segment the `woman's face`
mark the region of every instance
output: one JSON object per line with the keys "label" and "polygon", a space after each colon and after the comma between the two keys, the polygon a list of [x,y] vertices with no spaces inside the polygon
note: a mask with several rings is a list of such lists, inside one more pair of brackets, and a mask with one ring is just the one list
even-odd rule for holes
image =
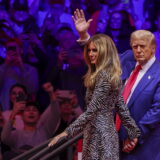
{"label": "woman's face", "polygon": [[10,100],[13,104],[14,103],[16,102],[16,98],[18,94],[23,93],[26,95],[26,94],[23,89],[24,88],[19,87],[15,87],[11,90],[10,95]]}
{"label": "woman's face", "polygon": [[96,31],[99,33],[105,33],[107,25],[108,25],[108,17],[105,18],[107,19],[100,19],[98,20],[97,29]]}
{"label": "woman's face", "polygon": [[91,42],[88,47],[87,52],[89,59],[91,64],[96,64],[97,60],[99,54],[95,45],[93,42]]}
{"label": "woman's face", "polygon": [[119,13],[115,13],[111,15],[110,26],[110,28],[115,29],[120,29],[122,24],[122,15]]}

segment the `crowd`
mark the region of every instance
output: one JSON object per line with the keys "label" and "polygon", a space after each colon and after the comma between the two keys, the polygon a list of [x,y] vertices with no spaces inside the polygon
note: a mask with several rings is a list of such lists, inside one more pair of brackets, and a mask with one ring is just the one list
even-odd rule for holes
{"label": "crowd", "polygon": [[[149,63],[139,78],[139,82],[144,75],[149,80],[154,81],[150,88],[145,90],[142,94],[145,98],[139,99],[135,102],[130,102],[131,96],[127,102],[131,115],[142,132],[140,139],[141,144],[151,143],[150,139],[146,139],[150,130],[154,130],[159,121],[158,114],[154,109],[158,110],[160,100],[157,96],[159,83],[158,78],[152,79],[152,73],[157,75],[160,71],[155,65],[153,71],[147,72],[155,59],[160,60],[160,0],[141,0],[137,1],[131,0],[0,0],[0,111],[1,145],[1,155],[4,160],[10,159],[37,145],[61,132],[78,117],[82,112],[86,111],[87,105],[85,101],[85,95],[86,89],[83,81],[88,67],[83,56],[83,48],[89,38],[97,34],[105,34],[111,37],[117,49],[118,55],[120,59],[122,70],[122,78],[124,85],[134,67],[139,61],[135,54],[137,50],[137,39],[142,38],[135,35],[130,38],[132,33],[137,30],[149,30],[155,37],[155,58],[150,57],[146,58]],[[80,31],[72,17],[77,8],[82,9],[86,18],[88,25],[85,29]],[[146,149],[138,145],[140,152],[134,151],[135,154],[145,154]],[[121,125],[120,132],[120,137],[124,140],[124,129]],[[130,106],[142,104],[142,110],[140,111],[136,108]],[[64,156],[67,157],[67,150],[64,155],[57,158],[64,160]],[[72,146],[72,156],[75,150],[75,146]],[[121,155],[127,159],[129,155]],[[147,44],[141,44],[141,48]],[[137,112],[141,112],[141,114],[136,115]],[[137,82],[136,86],[140,87]],[[146,48],[145,52],[149,52]],[[143,104],[144,100],[147,103]]]}

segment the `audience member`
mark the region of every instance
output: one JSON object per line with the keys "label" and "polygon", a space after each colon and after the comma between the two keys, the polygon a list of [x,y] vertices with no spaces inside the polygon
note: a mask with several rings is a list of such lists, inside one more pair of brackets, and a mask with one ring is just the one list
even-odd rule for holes
{"label": "audience member", "polygon": [[27,32],[20,35],[20,39],[22,40],[23,46],[24,60],[26,63],[31,65],[37,69],[39,77],[39,79],[40,85],[43,78],[44,72],[46,70],[48,62],[50,61],[50,57],[46,54],[46,51],[44,46],[42,42],[36,34],[31,32]]}
{"label": "audience member", "polygon": [[113,40],[120,54],[129,49],[130,49],[130,45],[129,40],[131,32],[134,30],[134,27],[132,27],[129,19],[130,15],[124,10],[120,10],[122,11],[114,11],[109,14],[108,27],[107,25],[105,33],[110,36]]}
{"label": "audience member", "polygon": [[[61,121],[57,131],[55,134],[56,135],[60,133],[67,127],[76,119],[77,119],[82,112],[82,110],[78,103],[78,100],[76,95],[73,91],[65,90],[59,90],[56,92],[60,103]],[[70,160],[74,153],[75,147],[74,149],[74,145],[72,145],[66,149],[58,156],[60,159],[61,160]]]}
{"label": "audience member", "polygon": [[13,84],[18,83],[19,83],[23,85],[27,88],[28,93],[33,95],[34,96],[35,96],[38,89],[39,82],[38,78],[38,74],[36,69],[28,64],[24,63],[22,58],[23,56],[21,40],[20,42],[19,39],[17,39],[13,38],[15,39],[10,39],[6,44],[6,48],[7,52],[6,53],[7,55],[5,61],[1,66],[0,64],[0,103],[1,101],[3,111],[6,110],[10,109],[9,106],[9,90]]}
{"label": "audience member", "polygon": [[136,1],[134,0],[130,0],[129,3],[129,10],[131,11],[129,11],[132,16],[134,20],[134,22],[136,29],[147,29],[153,22],[154,12],[159,10],[159,4],[160,4],[159,0],[140,0]]}
{"label": "audience member", "polygon": [[30,102],[26,104],[22,113],[22,119],[24,124],[24,128],[19,130],[18,129],[14,130],[12,130],[14,122],[15,116],[22,110],[13,110],[11,114],[10,118],[4,126],[3,130],[2,131],[2,140],[3,142],[11,147],[11,152],[7,153],[4,154],[4,160],[8,160],[14,157],[19,154],[20,154],[33,147],[39,144],[52,137],[59,126],[60,118],[59,104],[56,98],[56,93],[53,92],[53,88],[49,83],[44,86],[45,91],[47,91],[50,96],[51,100],[51,102],[49,106],[41,116],[40,115],[39,107],[40,107],[37,103],[33,102]]}
{"label": "audience member", "polygon": [[76,92],[80,106],[84,107],[84,94],[85,90],[83,84],[83,75],[85,74],[86,70],[86,66],[84,62],[82,54],[82,50],[78,44],[76,42],[76,37],[72,31],[73,30],[61,30],[61,33],[64,33],[59,37],[59,41],[60,47],[58,57],[56,65],[49,67],[48,73],[46,77],[47,77],[47,80],[45,81],[49,81],[52,82],[56,89],[67,90],[73,90]]}
{"label": "audience member", "polygon": [[[10,98],[9,102],[10,106],[9,105],[9,110],[3,111],[2,113],[4,117],[5,122],[8,121],[10,116],[13,111],[15,111],[15,113],[18,109],[19,110],[23,111],[27,101],[29,99],[27,91],[25,87],[26,86],[24,86],[20,84],[15,84],[12,86],[11,87],[9,91],[9,100]],[[17,129],[22,129],[24,126],[21,116],[21,112],[18,112],[20,113],[15,116],[15,120],[13,126],[13,127]]]}

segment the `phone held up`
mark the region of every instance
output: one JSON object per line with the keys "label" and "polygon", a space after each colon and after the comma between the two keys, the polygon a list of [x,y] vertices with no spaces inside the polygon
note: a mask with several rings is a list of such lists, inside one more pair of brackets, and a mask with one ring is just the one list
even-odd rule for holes
{"label": "phone held up", "polygon": [[26,95],[22,92],[20,92],[16,97],[16,102],[26,101],[27,99]]}

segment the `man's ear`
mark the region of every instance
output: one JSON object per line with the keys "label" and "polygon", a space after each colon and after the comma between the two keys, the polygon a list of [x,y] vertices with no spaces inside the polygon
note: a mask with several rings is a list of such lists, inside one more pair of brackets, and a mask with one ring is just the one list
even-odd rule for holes
{"label": "man's ear", "polygon": [[156,46],[154,45],[151,46],[152,52],[154,55],[156,51]]}

